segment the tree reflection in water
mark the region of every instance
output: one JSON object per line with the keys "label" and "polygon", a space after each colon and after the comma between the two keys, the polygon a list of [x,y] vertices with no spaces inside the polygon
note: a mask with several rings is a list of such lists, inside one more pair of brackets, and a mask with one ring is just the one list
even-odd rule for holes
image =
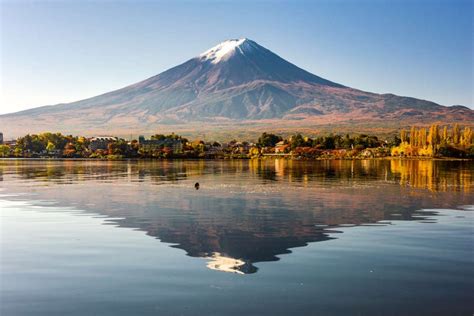
{"label": "tree reflection in water", "polygon": [[[433,214],[419,211],[424,208],[454,208],[464,204],[472,204],[473,162],[463,161],[403,160],[325,161],[306,162],[281,160],[193,161],[134,161],[126,162],[90,161],[45,161],[5,160],[0,162],[0,185],[10,193],[34,193],[35,200],[53,200],[60,206],[71,206],[111,217],[109,224],[137,229],[185,251],[189,256],[208,258],[207,268],[243,274],[254,273],[258,270],[254,263],[279,260],[279,255],[291,253],[291,248],[306,246],[308,243],[333,239],[338,225],[357,225],[397,220],[423,220]],[[196,182],[202,183],[199,191],[193,187]]]}

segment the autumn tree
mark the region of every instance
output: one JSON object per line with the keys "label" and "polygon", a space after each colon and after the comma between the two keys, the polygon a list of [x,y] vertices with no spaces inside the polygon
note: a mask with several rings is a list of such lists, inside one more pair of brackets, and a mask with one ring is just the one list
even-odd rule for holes
{"label": "autumn tree", "polygon": [[410,140],[409,142],[411,146],[416,146],[416,127],[412,126],[410,132]]}
{"label": "autumn tree", "polygon": [[430,128],[428,136],[428,139],[429,147],[431,151],[431,155],[436,155],[440,142],[439,127],[437,124],[433,124]]}
{"label": "autumn tree", "polygon": [[419,143],[419,147],[423,147],[427,146],[427,135],[425,127],[420,129],[420,134],[419,139],[420,137]]}
{"label": "autumn tree", "polygon": [[66,157],[72,157],[76,154],[76,150],[74,144],[70,142],[68,143],[67,143],[64,149],[63,154]]}
{"label": "autumn tree", "polygon": [[444,126],[442,134],[441,141],[443,144],[447,144],[448,142],[448,127],[446,126]]}
{"label": "autumn tree", "polygon": [[401,130],[400,135],[400,139],[402,143],[407,142],[407,135],[405,130]]}
{"label": "autumn tree", "polygon": [[461,146],[470,146],[472,143],[473,145],[473,132],[469,127],[465,127],[462,134],[460,138],[460,142]]}
{"label": "autumn tree", "polygon": [[452,131],[452,141],[454,144],[455,145],[459,144],[460,138],[460,129],[458,124],[456,123],[453,128]]}

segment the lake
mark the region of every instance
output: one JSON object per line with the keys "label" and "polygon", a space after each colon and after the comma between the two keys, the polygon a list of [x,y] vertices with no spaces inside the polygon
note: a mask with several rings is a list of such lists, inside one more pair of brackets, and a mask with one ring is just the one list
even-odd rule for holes
{"label": "lake", "polygon": [[292,161],[271,160],[197,161],[81,161],[0,160],[0,216],[1,221],[0,258],[0,315],[361,315],[473,315],[474,309],[474,162],[424,160]]}

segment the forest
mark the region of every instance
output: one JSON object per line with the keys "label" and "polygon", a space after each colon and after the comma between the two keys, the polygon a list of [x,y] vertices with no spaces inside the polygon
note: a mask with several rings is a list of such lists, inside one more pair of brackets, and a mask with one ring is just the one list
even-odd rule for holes
{"label": "forest", "polygon": [[175,134],[166,135],[156,134],[146,141],[142,135],[139,139],[126,139],[115,137],[93,137],[75,136],[49,132],[38,134],[26,135],[15,140],[0,145],[0,157],[7,158],[85,158],[108,159],[145,158],[143,159],[198,158],[220,159],[229,158],[257,158],[277,156],[300,159],[346,159],[391,157],[458,158],[474,158],[474,141],[473,130],[468,126],[462,127],[457,124],[450,126],[446,125],[442,126],[434,124],[429,127],[412,127],[408,130],[403,129],[390,137],[382,139],[375,135],[357,134],[352,135],[328,134],[312,138],[299,134],[291,135],[287,137],[265,132],[257,140],[251,141],[232,140],[228,142],[222,143],[216,141],[190,140]]}

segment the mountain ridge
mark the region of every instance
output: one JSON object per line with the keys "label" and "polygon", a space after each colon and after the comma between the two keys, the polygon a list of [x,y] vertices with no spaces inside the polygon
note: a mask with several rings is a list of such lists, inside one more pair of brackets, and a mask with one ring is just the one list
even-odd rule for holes
{"label": "mountain ridge", "polygon": [[[191,122],[213,121],[220,122],[233,121],[237,122],[251,121],[262,122],[266,120],[281,121],[312,121],[317,125],[319,121],[333,122],[363,120],[417,121],[474,121],[474,111],[466,107],[446,107],[430,101],[390,94],[380,94],[363,91],[339,84],[313,74],[285,60],[276,54],[247,38],[225,41],[186,61],[159,74],[125,87],[93,97],[69,103],[46,106],[0,116],[0,125],[8,129],[19,130],[18,125],[25,126],[24,130],[51,130],[56,126],[68,131],[68,124],[75,128],[89,129],[103,126],[104,130],[122,128],[130,131],[157,128],[161,125],[184,124]],[[34,128],[28,122],[35,122]]]}

